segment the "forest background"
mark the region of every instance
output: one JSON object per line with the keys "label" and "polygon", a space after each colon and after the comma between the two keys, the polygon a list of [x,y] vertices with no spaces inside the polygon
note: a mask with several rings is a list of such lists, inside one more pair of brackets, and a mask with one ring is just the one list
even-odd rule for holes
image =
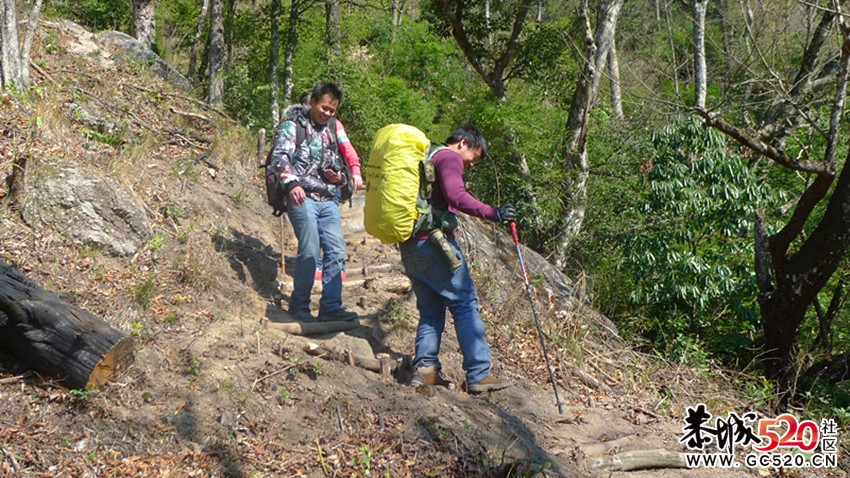
{"label": "forest background", "polygon": [[[338,113],[363,160],[367,156],[375,130],[395,121],[415,125],[439,142],[457,125],[473,123],[490,139],[490,155],[466,174],[470,190],[484,202],[516,204],[523,241],[548,257],[585,288],[595,307],[609,317],[635,345],[698,368],[712,361],[766,377],[780,392],[763,397],[778,407],[805,406],[845,422],[850,419],[850,398],[844,385],[850,340],[845,286],[850,273],[847,248],[850,243],[850,180],[842,175],[848,150],[843,112],[847,69],[847,32],[838,1],[815,4],[792,1],[681,2],[601,0],[597,3],[557,1],[379,1],[95,0],[3,3],[26,13],[36,4],[44,17],[65,16],[93,30],[118,30],[134,34],[190,80],[197,92],[251,130],[275,128],[282,109],[318,81],[339,81],[347,95]],[[21,78],[9,80],[4,69],[4,87],[23,87]],[[763,382],[743,385],[763,390]]]}

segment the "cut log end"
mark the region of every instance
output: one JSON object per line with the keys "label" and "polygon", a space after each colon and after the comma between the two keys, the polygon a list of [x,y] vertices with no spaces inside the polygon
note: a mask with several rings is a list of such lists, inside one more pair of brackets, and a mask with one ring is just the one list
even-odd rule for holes
{"label": "cut log end", "polygon": [[87,382],[87,387],[100,388],[108,382],[112,378],[127,368],[133,362],[134,341],[132,337],[126,336],[113,345],[95,366]]}
{"label": "cut log end", "polygon": [[91,386],[100,387],[128,365],[133,357],[133,340],[125,333],[114,328],[102,319],[87,311],[66,302],[56,295],[44,290],[18,270],[0,261],[0,347],[5,348],[40,374],[56,378],[70,389],[83,389]]}

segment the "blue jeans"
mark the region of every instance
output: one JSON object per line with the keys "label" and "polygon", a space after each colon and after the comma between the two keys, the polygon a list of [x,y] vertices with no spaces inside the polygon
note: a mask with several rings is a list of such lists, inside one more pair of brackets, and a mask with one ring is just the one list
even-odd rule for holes
{"label": "blue jeans", "polygon": [[418,241],[412,240],[401,244],[400,248],[403,263],[407,276],[411,279],[420,316],[415,342],[414,368],[436,365],[439,370],[441,365],[438,357],[446,319],[446,309],[450,310],[453,316],[455,329],[463,357],[463,368],[466,372],[468,384],[478,382],[489,374],[492,355],[486,340],[483,321],[479,317],[479,306],[476,287],[473,282],[466,262],[460,253],[459,246],[453,238],[448,240],[461,258],[462,265],[452,272],[442,252],[427,239]]}
{"label": "blue jeans", "polygon": [[334,201],[317,201],[307,198],[301,206],[288,205],[287,213],[298,241],[298,249],[293,277],[294,286],[289,305],[290,310],[310,310],[310,294],[313,286],[317,261],[321,261],[323,270],[322,281],[322,293],[319,306],[319,314],[331,313],[342,307],[342,279],[340,274],[344,267],[345,253],[345,245],[338,206]]}
{"label": "blue jeans", "polygon": [[[338,187],[336,194],[332,200],[338,207],[340,200],[340,190]],[[316,266],[316,271],[322,270],[322,261],[321,257],[317,257]],[[322,231],[320,225],[319,229],[320,241],[322,240]],[[343,270],[345,270],[345,266],[343,263]]]}

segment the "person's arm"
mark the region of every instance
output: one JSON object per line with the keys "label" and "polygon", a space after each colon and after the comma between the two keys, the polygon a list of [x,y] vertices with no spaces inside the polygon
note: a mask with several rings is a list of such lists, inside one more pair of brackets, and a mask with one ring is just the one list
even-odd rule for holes
{"label": "person's arm", "polygon": [[489,220],[499,220],[497,208],[483,203],[466,191],[462,176],[463,172],[463,162],[459,155],[453,152],[444,150],[437,153],[433,159],[435,165],[437,180],[442,188],[442,192],[446,202],[450,207],[470,215]]}
{"label": "person's arm", "polygon": [[343,123],[336,118],[336,130],[338,147],[341,154],[349,166],[352,172],[352,180],[356,189],[360,189],[362,185],[362,179],[361,164],[358,155],[345,130]]}
{"label": "person's arm", "polygon": [[288,121],[281,124],[275,135],[270,159],[272,169],[279,179],[281,184],[283,185],[284,191],[296,205],[302,204],[306,195],[300,183],[300,179],[293,167],[293,159],[295,151],[296,136],[295,131],[295,123]]}

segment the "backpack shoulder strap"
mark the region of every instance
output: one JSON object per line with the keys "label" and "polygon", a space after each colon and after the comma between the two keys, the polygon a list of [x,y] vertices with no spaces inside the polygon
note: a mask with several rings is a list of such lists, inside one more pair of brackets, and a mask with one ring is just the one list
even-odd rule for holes
{"label": "backpack shoulder strap", "polygon": [[295,145],[296,149],[300,147],[304,140],[306,136],[306,128],[303,122],[303,118],[299,118],[294,121],[296,128],[296,141]]}
{"label": "backpack shoulder strap", "polygon": [[444,149],[449,149],[448,147],[442,144],[432,142],[426,154],[425,159],[430,160],[438,152]]}
{"label": "backpack shoulder strap", "polygon": [[337,119],[332,117],[327,126],[330,136],[330,144],[334,151],[339,151],[338,139],[337,134]]}

